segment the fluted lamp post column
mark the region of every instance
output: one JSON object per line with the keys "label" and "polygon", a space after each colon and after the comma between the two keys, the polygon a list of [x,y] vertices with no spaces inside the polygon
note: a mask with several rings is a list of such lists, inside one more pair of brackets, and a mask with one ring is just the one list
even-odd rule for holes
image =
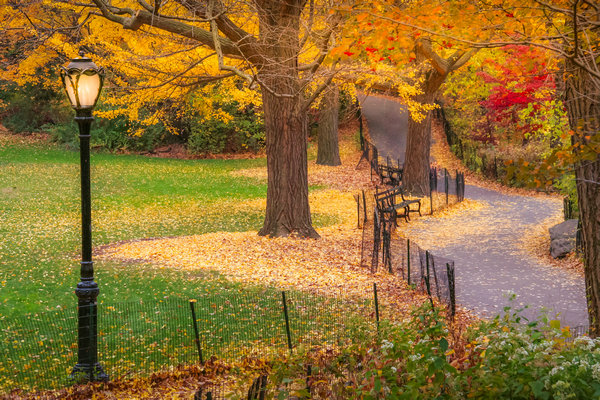
{"label": "fluted lamp post column", "polygon": [[76,113],[75,119],[79,127],[80,152],[81,188],[82,242],[82,258],[80,272],[80,281],[77,285],[75,292],[78,299],[78,360],[72,371],[70,378],[75,382],[86,381],[101,381],[108,380],[108,376],[103,370],[98,361],[97,344],[97,297],[99,293],[98,285],[94,280],[94,274],[92,258],[91,194],[90,173],[90,129],[93,119],[92,112],[101,92],[104,76],[103,68],[96,66],[90,58],[85,57],[82,51],[79,57],[71,60],[67,67],[61,67],[60,75],[70,102]]}

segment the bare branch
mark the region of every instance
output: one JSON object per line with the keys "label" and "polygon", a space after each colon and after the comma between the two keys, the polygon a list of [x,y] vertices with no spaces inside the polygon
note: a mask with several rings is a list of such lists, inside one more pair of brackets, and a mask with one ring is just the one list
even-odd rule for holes
{"label": "bare branch", "polygon": [[250,85],[254,81],[253,77],[247,74],[235,67],[224,63],[224,59],[220,41],[219,36],[219,29],[216,20],[213,16],[214,4],[216,0],[209,0],[209,4],[207,13],[209,18],[212,19],[210,23],[213,40],[213,45],[215,49],[217,55],[219,68],[222,70],[229,71],[241,77],[247,81],[248,81]]}
{"label": "bare branch", "polygon": [[338,62],[337,60],[332,67],[332,71],[328,78],[315,90],[309,98],[305,100],[302,106],[302,113],[306,112],[310,106],[318,97],[331,83],[336,75],[335,67],[337,66]]}
{"label": "bare branch", "polygon": [[[145,25],[151,26],[159,29],[195,40],[200,42],[214,50],[214,40],[210,32],[192,25],[162,17],[159,15],[154,15],[146,10],[139,9],[135,11],[125,8],[120,8],[108,5],[105,0],[92,0],[100,10],[103,17],[111,21],[122,25],[125,29],[136,30]],[[219,37],[219,44],[224,54],[230,57],[236,57],[238,58],[243,56],[239,48],[230,40],[226,38]],[[122,15],[130,15],[127,17]]]}

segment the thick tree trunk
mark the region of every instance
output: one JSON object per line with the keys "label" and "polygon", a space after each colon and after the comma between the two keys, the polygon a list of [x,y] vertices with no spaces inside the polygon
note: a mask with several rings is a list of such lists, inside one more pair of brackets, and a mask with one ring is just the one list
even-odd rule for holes
{"label": "thick tree trunk", "polygon": [[[418,195],[427,195],[430,189],[429,182],[430,155],[431,135],[431,112],[427,112],[426,118],[420,122],[415,121],[412,117],[409,117],[404,169],[403,173],[402,184],[406,191]],[[423,93],[417,96],[416,101],[425,104],[432,104],[439,88],[444,81],[447,75],[443,75],[435,70],[430,70],[427,74],[426,79],[422,88]]]}
{"label": "thick tree trunk", "polygon": [[295,233],[300,236],[318,238],[319,236],[313,228],[311,218],[308,199],[307,154],[307,141],[308,123],[306,115],[297,115],[298,106],[297,99],[281,98],[263,90],[263,102],[266,130],[266,140],[268,180],[267,203],[264,225],[259,234],[280,237]]}
{"label": "thick tree trunk", "polygon": [[[595,158],[580,160],[575,167],[575,171],[584,248],[584,266],[590,328],[590,335],[594,337],[600,336],[600,154],[596,154]],[[567,61],[567,76],[565,96],[565,101],[571,128],[575,133],[573,141],[584,145],[600,135],[600,86],[590,74]]]}
{"label": "thick tree trunk", "polygon": [[425,195],[429,193],[429,180],[431,133],[431,112],[427,116],[423,121],[419,122],[415,121],[412,117],[409,117],[408,126],[408,131],[402,184],[405,190],[412,194]]}
{"label": "thick tree trunk", "polygon": [[336,85],[332,85],[325,94],[323,101],[323,107],[320,113],[318,128],[318,141],[317,164],[333,166],[341,165],[341,161],[339,153],[338,131],[339,111],[339,89]]}
{"label": "thick tree trunk", "polygon": [[258,77],[261,89],[265,119],[268,180],[267,201],[264,225],[258,234],[278,237],[293,234],[303,237],[319,238],[319,236],[312,226],[308,197],[307,154],[308,120],[303,105],[303,99],[298,70],[300,15],[305,1],[299,0],[283,1],[260,1],[260,35],[265,61],[259,68]]}

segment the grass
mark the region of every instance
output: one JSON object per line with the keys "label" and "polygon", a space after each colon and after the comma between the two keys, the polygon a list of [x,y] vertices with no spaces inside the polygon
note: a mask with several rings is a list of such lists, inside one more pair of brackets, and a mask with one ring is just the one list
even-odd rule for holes
{"label": "grass", "polygon": [[[5,317],[26,312],[46,311],[73,303],[73,288],[78,279],[78,262],[80,242],[79,154],[40,144],[35,146],[6,145],[0,148],[0,238],[0,301],[4,306],[0,314]],[[266,184],[250,178],[235,178],[228,173],[232,170],[262,166],[266,160],[176,160],[102,154],[92,154],[93,241],[95,247],[113,242],[143,238],[187,235],[221,231],[258,231],[264,218],[263,210],[239,207],[240,201],[266,197]],[[169,296],[193,297],[197,285],[189,285],[190,279],[200,285],[205,277],[143,267],[99,261],[95,265],[97,279],[102,288],[99,301],[149,300]],[[325,215],[316,215],[313,220],[318,227],[336,222],[335,218]],[[217,276],[210,276],[211,281],[218,280]]]}
{"label": "grass", "polygon": [[[44,143],[23,144],[3,142],[0,136],[0,322],[2,326],[0,352],[8,355],[0,364],[0,374],[9,377],[0,387],[54,387],[66,383],[66,377],[75,360],[75,332],[76,318],[74,288],[79,279],[80,228],[79,154]],[[100,353],[108,367],[120,376],[133,369],[148,372],[160,367],[197,359],[187,299],[198,299],[198,319],[203,342],[214,354],[223,357],[231,353],[228,344],[251,350],[261,341],[271,341],[278,347],[286,345],[279,290],[267,287],[248,287],[228,281],[215,272],[169,270],[141,263],[119,264],[113,261],[100,260],[95,262],[96,279],[100,286]],[[156,237],[188,235],[222,231],[232,232],[258,230],[263,222],[263,209],[240,206],[240,202],[264,198],[267,192],[264,180],[234,177],[230,171],[265,166],[265,160],[179,160],[101,153],[92,153],[93,240],[95,248],[113,242]],[[306,340],[320,329],[333,334],[341,328],[342,312],[349,305],[305,294],[289,293],[295,304],[289,312],[297,314],[292,321],[295,340]],[[315,227],[337,223],[337,216],[313,214]],[[212,308],[219,309],[219,313],[206,312]]]}

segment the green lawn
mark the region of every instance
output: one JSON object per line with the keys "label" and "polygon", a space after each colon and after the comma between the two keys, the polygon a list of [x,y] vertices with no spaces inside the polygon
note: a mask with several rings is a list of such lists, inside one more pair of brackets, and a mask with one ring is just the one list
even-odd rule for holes
{"label": "green lawn", "polygon": [[[62,385],[75,361],[76,303],[74,288],[79,279],[80,229],[79,153],[40,143],[36,145],[0,145],[0,327],[0,351],[7,356],[0,360],[0,376],[9,377],[0,387],[0,391],[12,387],[54,387]],[[271,342],[278,349],[287,347],[280,292],[276,288],[250,287],[227,281],[215,272],[169,270],[142,263],[123,264],[101,260],[95,262],[95,273],[101,289],[99,300],[100,358],[114,377],[131,371],[146,372],[198,359],[188,299],[197,299],[197,315],[204,356],[233,357],[243,351],[260,350]],[[266,197],[266,185],[262,181],[231,176],[233,170],[265,166],[265,160],[178,160],[95,153],[92,157],[93,239],[95,247],[114,242],[142,238],[187,235],[211,232],[259,230],[263,219],[263,210],[239,206],[239,202]],[[333,340],[347,327],[350,303],[290,292],[290,318],[294,345],[307,340]],[[321,226],[338,222],[334,216],[313,215],[314,225]],[[349,314],[364,314],[360,307]]]}
{"label": "green lawn", "polygon": [[[4,305],[0,314],[4,317],[27,312],[38,312],[72,304],[74,300],[73,290],[79,276],[80,230],[79,153],[41,144],[27,147],[15,145],[0,147],[0,303]],[[264,166],[265,159],[243,160],[177,160],[106,154],[92,154],[93,243],[95,247],[113,242],[142,238],[200,234],[210,232],[259,230],[263,220],[262,210],[237,207],[240,201],[266,197],[266,185],[256,179],[234,177],[229,174],[232,170]],[[141,265],[121,265],[98,260],[95,265],[97,279],[101,287],[100,302],[147,300],[172,296],[193,297],[198,285],[228,285],[212,273],[208,281],[202,272],[189,273],[155,269]],[[317,227],[336,222],[334,217],[315,215],[313,219]]]}

